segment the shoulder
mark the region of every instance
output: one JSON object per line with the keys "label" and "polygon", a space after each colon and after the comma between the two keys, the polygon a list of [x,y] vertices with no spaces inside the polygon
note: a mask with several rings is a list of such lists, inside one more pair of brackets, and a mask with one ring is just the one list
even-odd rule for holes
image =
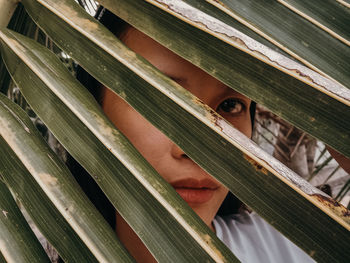
{"label": "shoulder", "polygon": [[213,222],[217,237],[221,239],[242,262],[267,262],[271,263],[276,262],[281,262],[290,263],[297,262],[306,263],[315,261],[299,248],[277,231],[254,212],[253,213],[243,212],[243,213],[222,217],[217,216]]}

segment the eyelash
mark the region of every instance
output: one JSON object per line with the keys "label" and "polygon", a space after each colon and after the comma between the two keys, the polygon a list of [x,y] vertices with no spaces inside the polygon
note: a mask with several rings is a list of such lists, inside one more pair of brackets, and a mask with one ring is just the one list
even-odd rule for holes
{"label": "eyelash", "polygon": [[[236,115],[242,113],[245,109],[246,108],[245,104],[238,99],[234,98],[229,98],[220,103],[220,105],[218,106],[216,111],[220,113],[220,111],[221,111],[227,114],[231,114]],[[240,107],[237,112],[233,112],[234,109],[238,107]]]}

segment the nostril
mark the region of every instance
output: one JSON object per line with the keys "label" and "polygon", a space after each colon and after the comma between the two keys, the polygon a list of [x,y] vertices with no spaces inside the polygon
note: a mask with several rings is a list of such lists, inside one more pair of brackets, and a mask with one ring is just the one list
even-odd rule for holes
{"label": "nostril", "polygon": [[178,159],[187,158],[185,159],[189,158],[185,152],[178,146],[175,144],[173,144],[171,150],[171,154],[174,158]]}
{"label": "nostril", "polygon": [[185,153],[183,153],[182,156],[182,158],[189,158],[187,154]]}

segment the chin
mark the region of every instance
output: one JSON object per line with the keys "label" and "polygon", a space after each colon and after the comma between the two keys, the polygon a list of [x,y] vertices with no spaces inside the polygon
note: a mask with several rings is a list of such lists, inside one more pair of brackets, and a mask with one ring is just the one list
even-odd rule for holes
{"label": "chin", "polygon": [[213,209],[213,208],[214,207],[209,204],[203,204],[199,205],[199,204],[188,203],[188,204],[194,211],[204,222],[205,224],[211,228],[212,228],[212,222],[219,208],[219,206],[217,209]]}

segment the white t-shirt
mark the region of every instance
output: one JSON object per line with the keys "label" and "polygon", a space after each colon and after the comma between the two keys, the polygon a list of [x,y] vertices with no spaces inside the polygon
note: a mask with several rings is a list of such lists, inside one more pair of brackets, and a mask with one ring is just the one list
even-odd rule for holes
{"label": "white t-shirt", "polygon": [[223,217],[216,216],[213,222],[217,237],[223,241],[226,245],[242,263],[304,263],[315,262],[312,258],[286,238],[255,213],[243,212],[245,213],[235,214],[229,216]]}

